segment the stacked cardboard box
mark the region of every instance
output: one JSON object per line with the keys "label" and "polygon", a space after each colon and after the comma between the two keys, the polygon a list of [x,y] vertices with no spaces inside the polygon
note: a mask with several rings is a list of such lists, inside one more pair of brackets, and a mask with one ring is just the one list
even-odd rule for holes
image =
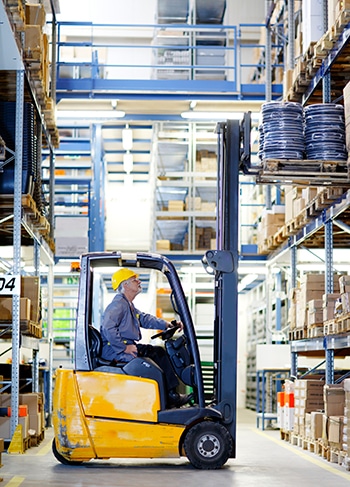
{"label": "stacked cardboard box", "polygon": [[342,314],[346,314],[350,313],[350,276],[346,275],[342,275],[344,276],[340,276],[339,281],[341,303],[341,306]]}
{"label": "stacked cardboard box", "polygon": [[[299,292],[296,295],[296,328],[303,329],[308,323],[308,310],[310,302],[315,303],[323,300],[323,296],[325,293],[325,277],[323,273],[316,274],[308,273],[301,276]],[[311,304],[313,313],[311,313],[312,319],[321,319],[319,314],[320,308],[316,309],[314,304]],[[339,279],[336,274],[334,277],[334,291],[339,292]]]}
{"label": "stacked cardboard box", "polygon": [[201,207],[202,203],[201,197],[193,197],[187,196],[185,200],[185,209],[189,211],[191,210],[194,211],[201,211]]}
{"label": "stacked cardboard box", "polygon": [[336,303],[339,298],[340,294],[338,293],[325,293],[323,296],[323,321],[326,322],[334,319],[335,315]]}
{"label": "stacked cardboard box", "polygon": [[[306,414],[310,414],[317,411],[323,411],[324,406],[323,393],[323,382],[319,380],[309,379],[301,379],[295,381],[295,388],[294,392],[295,396],[295,409],[294,426],[293,430],[295,434],[306,437],[306,434],[311,436],[311,416],[307,416],[308,422],[308,426],[306,430]],[[315,428],[314,424],[313,428]]]}
{"label": "stacked cardboard box", "polygon": [[170,240],[164,239],[160,240],[157,240],[156,243],[156,250],[161,251],[169,251],[170,249]]}
{"label": "stacked cardboard box", "polygon": [[195,171],[198,172],[217,172],[217,157],[215,152],[213,152],[206,150],[199,150],[196,154],[196,160]]}
{"label": "stacked cardboard box", "polygon": [[346,452],[349,456],[350,450],[350,379],[346,379],[343,381],[344,393],[345,397],[344,418],[343,430],[342,441],[342,450]]}
{"label": "stacked cardboard box", "polygon": [[265,211],[262,215],[258,227],[257,238],[258,248],[262,253],[268,244],[267,240],[271,237],[283,227],[285,220],[285,215],[284,211],[285,207],[280,205],[276,205],[270,210]]}
{"label": "stacked cardboard box", "polygon": [[[0,321],[7,322],[12,321],[12,297],[7,298],[0,298]],[[31,303],[30,299],[26,298],[20,298],[20,321],[29,321],[31,314]]]}
{"label": "stacked cardboard box", "polygon": [[342,450],[342,445],[343,419],[345,408],[345,392],[343,384],[339,385],[324,385],[324,407],[323,424],[322,439],[324,444],[335,450]]}
{"label": "stacked cardboard box", "polygon": [[36,276],[21,276],[21,297],[30,299],[30,320],[36,323],[39,323],[41,319],[41,311],[40,288],[40,278]]}
{"label": "stacked cardboard box", "polygon": [[168,211],[176,212],[180,211],[184,211],[184,202],[181,200],[169,200],[168,203]]}
{"label": "stacked cardboard box", "polygon": [[286,380],[284,384],[284,405],[283,407],[281,421],[283,425],[284,431],[288,432],[293,431],[294,424],[295,418],[295,386],[294,381]]}
{"label": "stacked cardboard box", "polygon": [[338,451],[342,450],[343,435],[344,423],[344,416],[328,416],[328,424],[327,439],[329,447],[333,450]]}
{"label": "stacked cardboard box", "polygon": [[313,299],[308,302],[308,306],[307,315],[308,316],[307,323],[308,326],[313,326],[321,324],[323,327],[323,299]]}
{"label": "stacked cardboard box", "polygon": [[30,25],[37,25],[42,27],[45,25],[46,21],[46,13],[44,7],[41,3],[31,3],[27,2],[25,6],[25,11],[26,23]]}
{"label": "stacked cardboard box", "polygon": [[350,82],[348,82],[343,91],[344,108],[345,116],[345,121],[346,139],[346,143],[347,151],[350,152]]}

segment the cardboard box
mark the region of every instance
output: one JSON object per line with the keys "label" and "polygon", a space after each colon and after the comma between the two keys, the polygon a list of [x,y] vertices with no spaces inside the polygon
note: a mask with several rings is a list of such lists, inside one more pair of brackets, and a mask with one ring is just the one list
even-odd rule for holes
{"label": "cardboard box", "polygon": [[[0,320],[7,321],[12,321],[12,297],[9,298],[0,298]],[[26,321],[30,320],[31,314],[31,303],[30,299],[26,298],[20,298],[20,320]]]}
{"label": "cardboard box", "polygon": [[330,416],[328,420],[328,439],[329,443],[334,444],[331,446],[335,446],[339,448],[342,442],[342,438],[343,420],[342,416]]}
{"label": "cardboard box", "polygon": [[323,437],[322,436],[323,418],[323,413],[314,411],[310,413],[311,419],[310,436],[311,440],[316,440]]}
{"label": "cardboard box", "polygon": [[35,25],[25,25],[25,51],[28,58],[32,52],[32,55],[34,51],[40,52],[41,56],[43,53],[42,34],[42,30],[41,26]]}
{"label": "cardboard box", "polygon": [[183,211],[184,209],[184,202],[181,200],[169,200],[168,203],[168,211]]}
{"label": "cardboard box", "polygon": [[42,416],[40,412],[37,412],[39,413],[29,415],[29,433],[31,436],[40,434],[43,428],[42,421]]}
{"label": "cardboard box", "polygon": [[325,413],[328,417],[331,416],[344,416],[345,400],[345,392],[342,386],[336,385],[324,385],[324,407]]}
{"label": "cardboard box", "polygon": [[350,312],[350,293],[346,292],[345,292],[341,294],[341,298],[342,312],[346,314]]}
{"label": "cardboard box", "polygon": [[26,3],[25,7],[25,11],[26,23],[28,24],[35,25],[44,26],[46,22],[46,13],[44,8],[42,4],[32,3]]}
{"label": "cardboard box", "polygon": [[40,278],[37,276],[21,276],[21,297],[30,299],[31,303],[30,319],[37,324],[39,322],[41,317],[40,300]]}
{"label": "cardboard box", "polygon": [[[9,417],[0,417],[0,437],[5,439],[6,440],[11,440],[11,431],[10,433],[11,425],[11,418]],[[29,434],[28,432],[29,430],[29,419],[28,415],[23,417],[19,417],[18,420],[18,424],[22,425],[22,436],[23,438],[27,438]]]}
{"label": "cardboard box", "polygon": [[37,414],[39,411],[39,407],[40,401],[39,397],[37,393],[28,393],[24,394],[20,394],[19,397],[19,403],[23,405],[25,405],[24,404],[28,406],[28,414],[30,415]]}
{"label": "cardboard box", "polygon": [[343,275],[339,277],[339,285],[340,293],[349,293],[350,291],[350,276],[346,275]]}
{"label": "cardboard box", "polygon": [[156,243],[156,249],[159,250],[170,250],[170,240],[157,240]]}

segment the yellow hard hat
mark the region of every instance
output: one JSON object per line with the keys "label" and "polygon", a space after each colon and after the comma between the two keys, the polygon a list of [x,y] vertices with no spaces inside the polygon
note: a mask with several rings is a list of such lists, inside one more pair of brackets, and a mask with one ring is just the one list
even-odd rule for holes
{"label": "yellow hard hat", "polygon": [[123,268],[113,273],[111,281],[113,290],[117,290],[117,289],[122,282],[132,277],[134,277],[138,278],[137,274],[131,270],[127,268]]}

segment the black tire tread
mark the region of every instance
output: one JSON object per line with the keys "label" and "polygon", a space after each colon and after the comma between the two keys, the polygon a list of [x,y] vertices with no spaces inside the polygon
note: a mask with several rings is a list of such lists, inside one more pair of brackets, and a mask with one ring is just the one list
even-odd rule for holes
{"label": "black tire tread", "polygon": [[[226,428],[222,424],[211,421],[204,421],[193,426],[188,432],[184,441],[184,449],[187,457],[193,466],[198,469],[219,469],[225,464],[231,455],[233,444],[232,437]],[[196,449],[196,444],[199,437],[206,433],[215,435],[220,438],[221,448],[218,456],[213,458],[207,458],[201,457],[199,452]]]}

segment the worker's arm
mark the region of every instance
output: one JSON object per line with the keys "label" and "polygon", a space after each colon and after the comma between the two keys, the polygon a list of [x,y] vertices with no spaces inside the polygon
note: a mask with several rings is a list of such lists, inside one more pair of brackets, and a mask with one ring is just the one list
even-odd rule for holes
{"label": "worker's arm", "polygon": [[[137,313],[139,318],[140,324],[143,328],[157,329],[161,330],[165,330],[174,326],[173,322],[168,322],[162,319],[156,317],[150,314],[145,313],[141,312],[138,310],[136,310]],[[175,322],[180,326],[180,330],[183,330],[183,326],[182,322],[178,321]]]}

